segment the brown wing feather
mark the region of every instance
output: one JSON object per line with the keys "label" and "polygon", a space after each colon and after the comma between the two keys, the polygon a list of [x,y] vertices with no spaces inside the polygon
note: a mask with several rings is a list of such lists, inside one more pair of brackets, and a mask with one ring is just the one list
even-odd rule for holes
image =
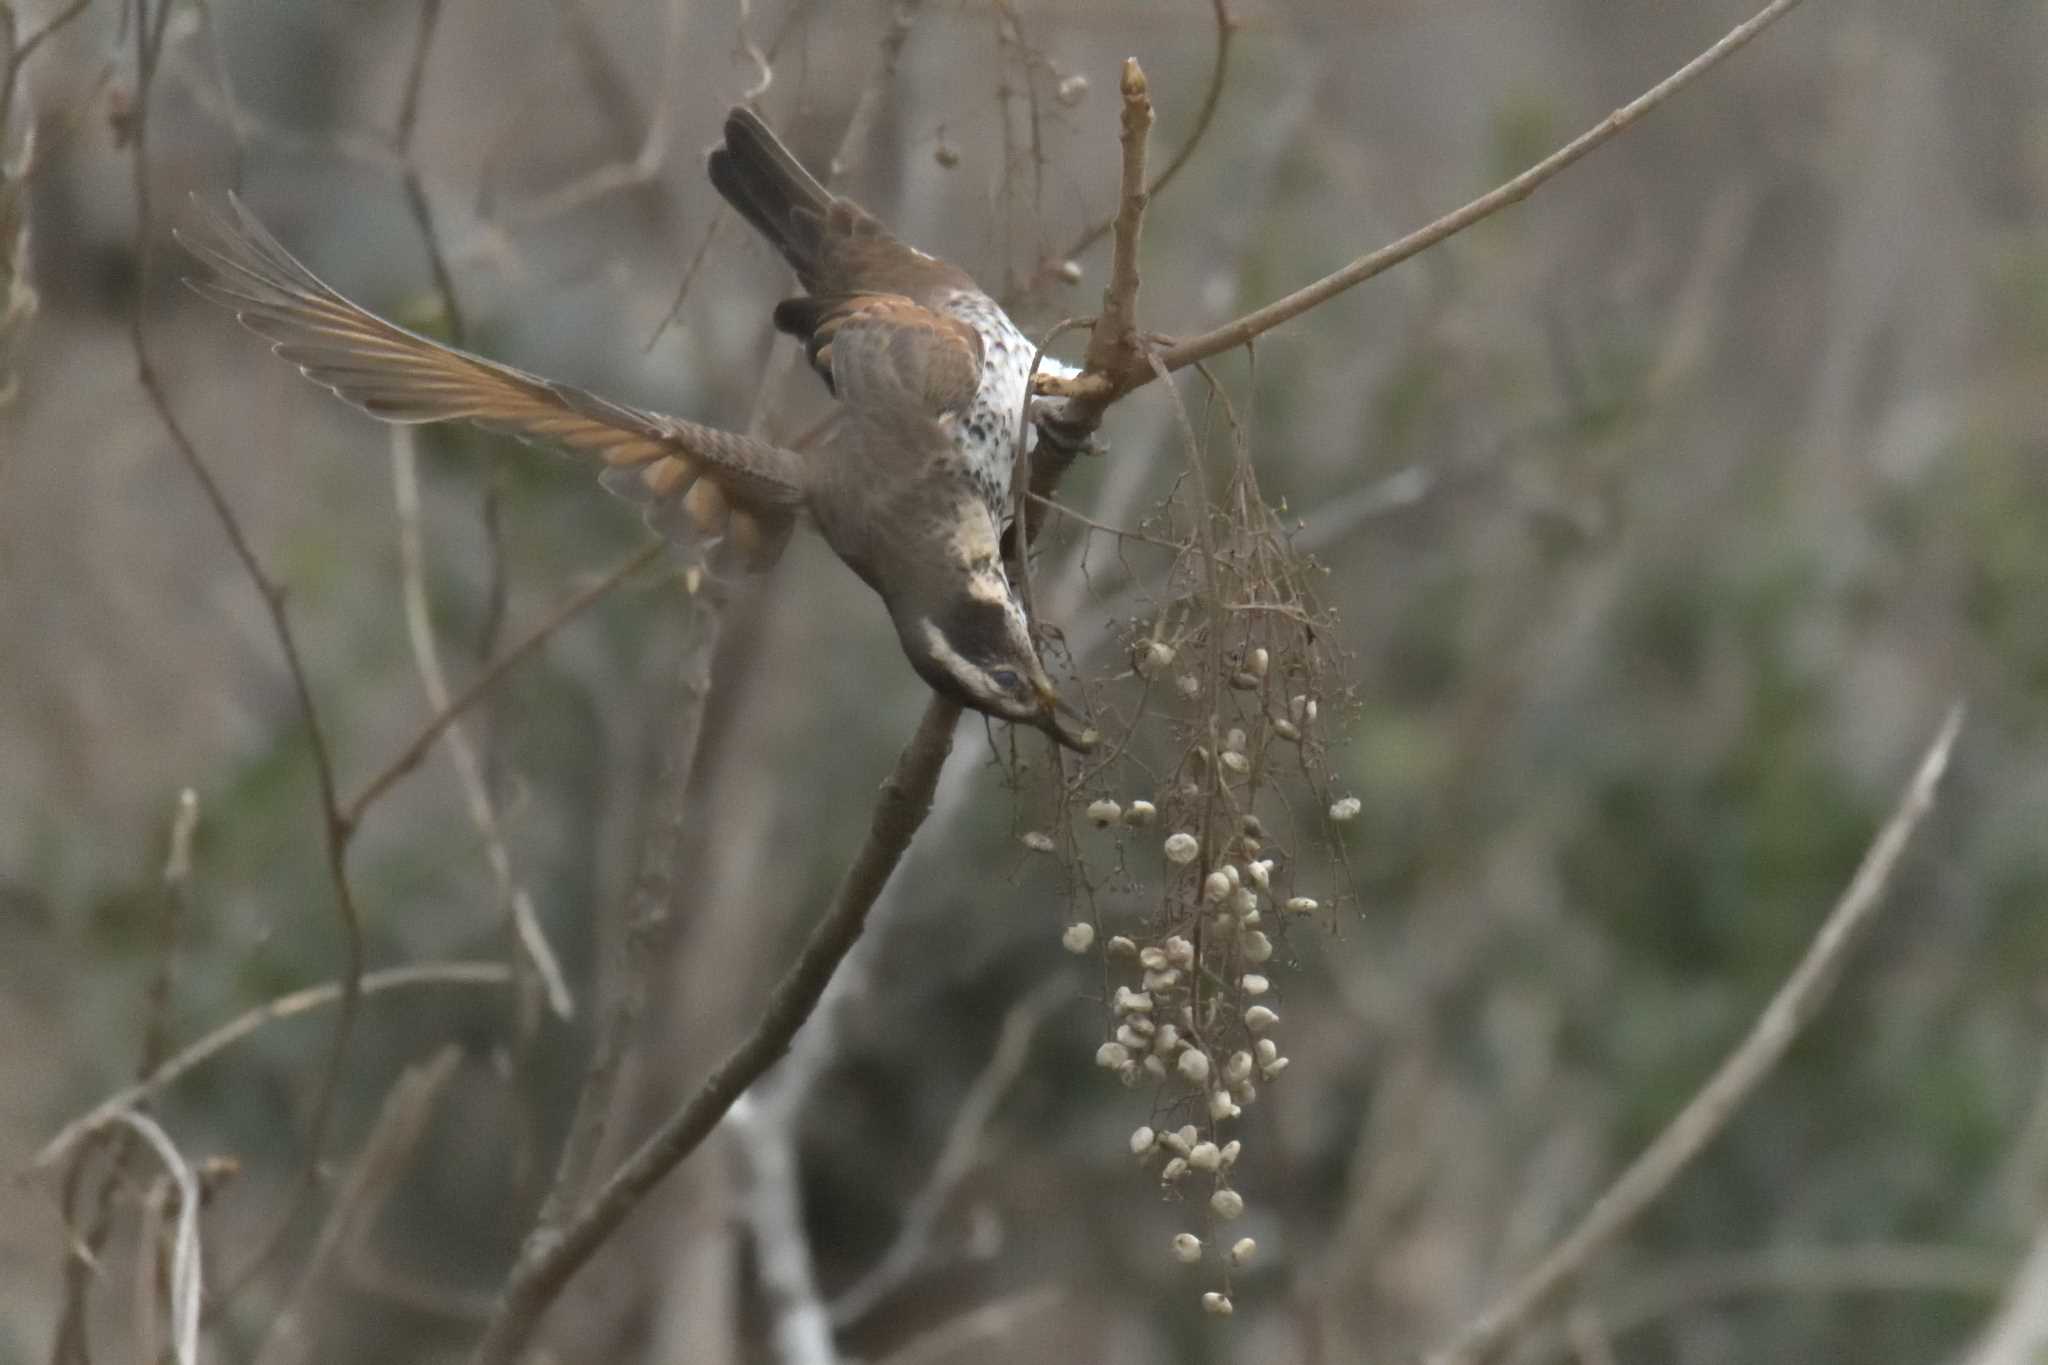
{"label": "brown wing feather", "polygon": [[792,299],[777,307],[776,325],[806,338],[806,352],[813,366],[844,402],[872,409],[894,409],[931,418],[966,412],[980,384],[984,347],[979,333],[968,324],[894,294],[855,294],[835,297]]}
{"label": "brown wing feather", "polygon": [[[179,239],[216,273],[192,287],[226,306],[308,377],[377,418],[402,424],[462,419],[603,462],[605,486],[637,501],[683,507],[699,534],[731,533],[734,517],[785,524],[804,499],[801,457],[758,440],[630,407],[437,343],[368,312],[329,287],[286,250],[236,198],[234,224],[210,215],[207,236]],[[721,496],[689,498],[700,478],[715,483]],[[722,521],[714,527],[698,514],[715,508]]]}

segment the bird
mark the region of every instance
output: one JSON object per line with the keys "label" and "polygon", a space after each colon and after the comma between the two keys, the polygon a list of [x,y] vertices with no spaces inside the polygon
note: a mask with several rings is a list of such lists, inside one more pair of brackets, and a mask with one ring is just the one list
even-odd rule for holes
{"label": "bird", "polygon": [[[719,547],[727,561],[755,571],[774,563],[799,520],[807,517],[833,551],[883,600],[907,660],[932,690],[986,716],[1037,728],[1068,749],[1086,752],[1097,738],[1081,713],[1059,695],[1041,659],[1002,554],[1018,441],[1036,439],[1033,423],[1022,421],[1036,348],[966,271],[901,241],[867,210],[821,185],[755,112],[732,108],[706,166],[713,188],[786,260],[804,291],[773,308],[774,327],[800,341],[807,361],[837,401],[837,422],[807,451],[613,401],[426,338],[356,304],[308,270],[232,192],[228,215],[206,210],[201,229],[176,236],[210,272],[190,285],[229,310],[305,376],[371,416],[400,425],[460,420],[596,461],[603,486],[646,507],[650,525],[676,539]],[[1071,376],[1075,370],[1048,360],[1040,366]]]}

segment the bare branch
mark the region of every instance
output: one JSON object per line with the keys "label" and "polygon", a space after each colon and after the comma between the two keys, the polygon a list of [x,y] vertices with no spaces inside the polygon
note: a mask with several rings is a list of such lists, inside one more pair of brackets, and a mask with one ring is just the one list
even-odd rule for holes
{"label": "bare branch", "polygon": [[[1215,49],[1210,78],[1192,128],[1187,137],[1166,165],[1144,190],[1148,203],[1164,190],[1190,161],[1210,130],[1227,81],[1230,51],[1240,24],[1229,12],[1227,0],[1211,0],[1215,26]],[[1110,232],[1120,215],[1112,215],[1087,227],[1051,264],[1055,268],[1085,251]]]}
{"label": "bare branch", "polygon": [[[135,1110],[116,1110],[102,1121],[121,1124],[139,1134],[156,1154],[177,1187],[179,1207],[169,1279],[170,1315],[172,1330],[172,1355],[178,1365],[197,1365],[199,1332],[203,1294],[203,1265],[199,1237],[199,1221],[202,1203],[198,1179],[159,1124],[147,1115]],[[140,1249],[146,1265],[151,1248],[147,1243]]]}
{"label": "bare branch", "polygon": [[386,764],[344,808],[344,820],[351,830],[359,825],[369,807],[418,766],[444,731],[493,689],[511,671],[566,625],[634,574],[659,557],[665,544],[652,540],[595,581],[563,601],[423,725],[420,731]]}
{"label": "bare branch", "polygon": [[675,103],[684,86],[680,68],[688,6],[685,0],[670,0],[665,45],[666,56],[655,109],[650,116],[640,147],[630,159],[605,163],[547,192],[511,207],[502,217],[514,225],[529,227],[567,214],[607,194],[653,182],[658,177],[667,161]]}
{"label": "bare branch", "polygon": [[[317,1181],[318,1164],[352,1030],[365,959],[361,921],[345,865],[350,826],[340,808],[332,756],[285,606],[283,587],[268,575],[211,469],[178,420],[156,370],[147,340],[148,291],[154,254],[153,209],[149,178],[149,106],[151,89],[169,27],[172,4],[162,0],[153,15],[146,0],[136,0],[133,17],[136,69],[131,166],[136,211],[135,234],[136,280],[128,330],[139,383],[179,457],[201,489],[245,575],[262,600],[286,667],[313,759],[321,811],[327,869],[343,946],[345,964],[337,1018],[311,1108],[303,1170],[294,1197],[277,1225],[282,1229]],[[276,1237],[267,1237],[250,1267],[260,1264]],[[231,1289],[245,1276],[230,1276]]]}
{"label": "bare branch", "polygon": [[[1679,69],[1581,135],[1503,184],[1422,228],[1357,259],[1336,272],[1210,331],[1173,341],[1159,355],[1170,372],[1240,346],[1533,194],[1537,189],[1708,72],[1799,5],[1803,0],[1774,0]],[[1080,445],[1094,431],[1108,405],[1157,377],[1144,352],[1129,348],[1112,368],[1099,362],[1108,357],[1091,345],[1086,373],[1071,381],[1041,375],[1036,384],[1040,393],[1069,399],[1060,413],[1045,420],[1065,444]],[[1119,219],[1131,215],[1127,108],[1126,121],[1125,193]]]}
{"label": "bare branch", "polygon": [[1030,1324],[1041,1323],[1065,1301],[1067,1292],[1054,1284],[1024,1290],[946,1320],[881,1359],[875,1365],[931,1365],[961,1359],[969,1348],[982,1341],[1007,1337]]}
{"label": "bare branch", "polygon": [[381,1210],[423,1136],[434,1109],[462,1059],[461,1047],[446,1044],[428,1061],[405,1069],[389,1090],[362,1147],[335,1196],[332,1207],[290,1295],[273,1321],[256,1356],[256,1365],[293,1365],[308,1358],[312,1342],[307,1320],[313,1296],[341,1252],[364,1231]]}
{"label": "bare branch", "polygon": [[843,1328],[861,1320],[916,1273],[928,1259],[936,1226],[959,1187],[985,1155],[984,1136],[996,1108],[1021,1073],[1038,1027],[1057,996],[1071,994],[1071,987],[1063,977],[1055,977],[1023,997],[1007,1013],[990,1058],[963,1098],[927,1180],[906,1206],[895,1238],[879,1260],[831,1301],[832,1325]]}
{"label": "bare branch", "polygon": [[[106,1126],[117,1113],[138,1107],[229,1047],[270,1024],[335,1004],[345,994],[343,983],[328,983],[280,996],[233,1019],[171,1056],[140,1080],[121,1089],[81,1116],[67,1123],[39,1149],[23,1175],[52,1166],[88,1134]],[[437,986],[504,986],[513,979],[505,964],[481,960],[417,964],[369,972],[361,976],[360,993],[363,998],[393,990]]]}
{"label": "bare branch", "polygon": [[531,1240],[509,1277],[497,1314],[472,1357],[472,1365],[507,1365],[517,1358],[546,1309],[575,1272],[670,1170],[697,1148],[744,1091],[780,1057],[817,1004],[838,965],[859,938],[869,911],[925,816],[961,710],[956,703],[935,697],[877,799],[868,836],[824,917],[817,923],[798,957],[774,989],[760,1021],[681,1106],[622,1164],[593,1198],[550,1238]]}
{"label": "bare branch", "polygon": [[2048,1343],[2048,1227],[2037,1232],[2032,1246],[2021,1265],[2011,1274],[2002,1305],[1962,1360],[1962,1365],[2036,1365]]}
{"label": "bare branch", "polygon": [[[782,1365],[837,1365],[833,1318],[821,1299],[804,1228],[798,1158],[788,1110],[803,1097],[786,1085],[760,1087],[776,1093],[761,1099],[751,1090],[736,1102],[726,1118],[738,1137],[737,1146],[747,1176],[743,1202],[746,1224],[753,1241],[753,1259],[777,1360]],[[851,966],[834,980],[846,981]]]}
{"label": "bare branch", "polygon": [[1549,180],[1601,146],[1734,53],[1803,1],[1774,0],[1675,72],[1555,152],[1498,187],[1419,230],[1362,257],[1326,277],[1220,327],[1170,345],[1163,356],[1168,369],[1177,369],[1235,348],[1529,196]]}
{"label": "bare branch", "polygon": [[[464,794],[468,814],[484,845],[486,858],[496,887],[500,912],[509,917],[518,942],[542,986],[551,1011],[562,1020],[574,1013],[573,997],[556,956],[546,938],[530,893],[516,878],[481,760],[462,727],[451,720],[446,729],[448,751]],[[425,581],[425,562],[413,428],[396,424],[390,428],[390,446],[399,537],[403,609],[415,662],[427,700],[437,714],[449,711],[450,698],[432,623]]]}
{"label": "bare branch", "polygon": [[1598,1253],[1650,1205],[1726,1125],[1738,1108],[1765,1080],[1827,998],[1847,955],[1870,925],[1912,836],[1931,809],[1964,717],[1959,704],[1950,711],[1894,811],[1873,841],[1845,892],[1828,915],[1804,955],[1758,1017],[1748,1034],[1672,1121],[1598,1199],[1584,1217],[1534,1267],[1427,1359],[1427,1365],[1479,1365],[1496,1357],[1512,1333],[1582,1271]]}
{"label": "bare branch", "polygon": [[610,987],[553,1182],[528,1239],[528,1249],[551,1238],[587,1193],[593,1165],[605,1145],[627,1048],[643,1014],[649,981],[672,910],[684,852],[690,778],[696,768],[714,661],[723,626],[723,603],[709,590],[696,596],[691,638],[680,667],[652,803],[653,808],[632,896],[624,909],[624,925],[603,968]]}
{"label": "bare branch", "polygon": [[1125,59],[1120,84],[1122,99],[1121,130],[1122,172],[1119,209],[1116,215],[1110,278],[1104,290],[1102,312],[1089,342],[1086,369],[1106,374],[1130,368],[1134,360],[1143,363],[1136,349],[1136,318],[1140,271],[1138,255],[1144,212],[1150,196],[1145,184],[1147,141],[1154,116],[1146,77],[1134,58]]}
{"label": "bare branch", "polygon": [[[1608,1337],[1622,1337],[1690,1308],[1736,1297],[1864,1293],[1936,1293],[1978,1298],[1994,1298],[2008,1283],[2015,1270],[2012,1254],[1955,1246],[1902,1244],[1847,1246],[1781,1246],[1750,1253],[1709,1256],[1673,1264],[1596,1299],[1598,1320]],[[1547,1356],[1562,1360],[1569,1352],[1554,1347]]]}

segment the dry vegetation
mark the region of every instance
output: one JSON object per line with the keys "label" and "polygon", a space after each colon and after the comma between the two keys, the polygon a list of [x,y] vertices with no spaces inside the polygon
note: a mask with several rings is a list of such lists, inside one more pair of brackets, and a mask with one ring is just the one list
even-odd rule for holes
{"label": "dry vegetation", "polygon": [[[0,1230],[0,1362],[255,1359],[1114,1361],[2032,1359],[2044,1345],[2048,1067],[2040,1016],[2048,413],[2047,20],[1984,0],[1934,22],[1902,0],[1623,15],[1604,5],[821,3],[0,3],[0,1020],[0,1155],[21,1213]],[[695,152],[731,101],[750,100],[905,236],[967,264],[1085,375],[1043,388],[1051,446],[1020,494],[1026,600],[1104,743],[1078,758],[928,699],[858,585],[807,540],[765,581],[730,579],[656,546],[573,469],[478,433],[372,431],[187,297],[169,230],[233,184],[331,279],[412,326],[609,393],[798,442],[827,406],[766,323],[781,273],[716,206]]]}

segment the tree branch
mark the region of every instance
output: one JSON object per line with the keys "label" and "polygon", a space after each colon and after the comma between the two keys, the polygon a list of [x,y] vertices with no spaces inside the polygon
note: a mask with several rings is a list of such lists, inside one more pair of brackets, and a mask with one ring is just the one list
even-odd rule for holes
{"label": "tree branch", "polygon": [[[106,1126],[119,1113],[138,1108],[200,1065],[269,1024],[337,1003],[345,991],[342,983],[325,983],[275,998],[218,1027],[161,1063],[139,1080],[120,1089],[85,1114],[65,1124],[37,1152],[22,1175],[49,1168],[90,1133]],[[365,973],[360,982],[360,996],[367,997],[391,990],[425,986],[456,985],[503,986],[512,980],[510,969],[500,962],[461,961],[418,964]]]}
{"label": "tree branch", "polygon": [[[1215,329],[1171,342],[1160,354],[1169,372],[1239,347],[1533,194],[1541,186],[1707,73],[1804,1],[1774,0],[1676,71],[1562,147],[1508,181],[1420,229],[1359,258],[1335,272]],[[1079,379],[1066,381],[1040,379],[1039,391],[1070,399],[1054,422],[1084,441],[1109,405],[1155,378],[1143,354],[1130,355],[1114,370],[1095,365],[1092,361]]]}
{"label": "tree branch", "polygon": [[[463,728],[452,720],[446,726],[449,755],[461,786],[470,820],[481,839],[496,892],[498,912],[510,919],[516,942],[537,977],[551,1012],[560,1020],[573,1017],[574,999],[556,955],[547,939],[530,892],[517,878],[485,772],[483,759]],[[429,705],[439,714],[449,711],[450,698],[427,594],[425,554],[413,428],[394,425],[389,436],[400,550],[402,608],[417,671]]]}
{"label": "tree branch", "polygon": [[456,696],[432,716],[394,758],[387,763],[344,808],[344,818],[350,829],[358,825],[371,805],[420,764],[442,733],[493,689],[510,672],[562,628],[636,572],[659,558],[665,546],[662,541],[651,541],[595,581],[559,604],[518,642],[489,665]]}
{"label": "tree branch", "polygon": [[561,1288],[657,1182],[699,1146],[743,1092],[782,1055],[821,997],[837,965],[860,937],[868,912],[928,811],[960,712],[958,704],[935,697],[877,799],[868,836],[823,919],[815,926],[800,955],[773,990],[762,1018],[682,1105],[628,1158],[589,1202],[548,1238],[530,1241],[509,1278],[496,1315],[471,1358],[472,1365],[511,1365]]}

